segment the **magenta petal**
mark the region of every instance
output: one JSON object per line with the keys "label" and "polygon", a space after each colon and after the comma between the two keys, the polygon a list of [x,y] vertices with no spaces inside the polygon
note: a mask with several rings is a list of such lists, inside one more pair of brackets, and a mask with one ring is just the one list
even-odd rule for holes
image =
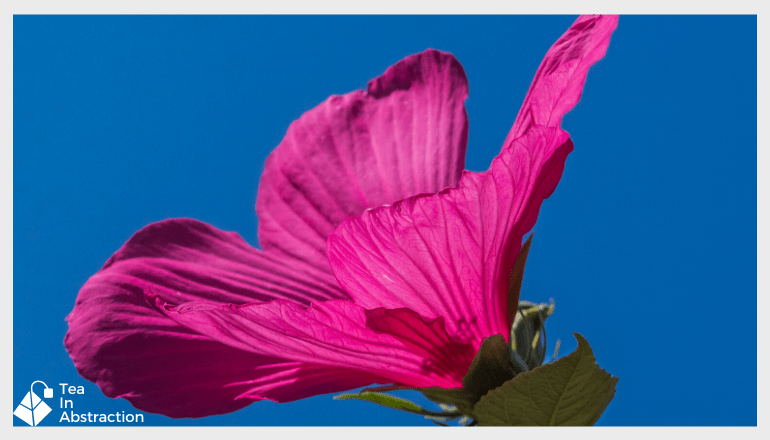
{"label": "magenta petal", "polygon": [[566,158],[573,146],[566,133],[558,129],[562,118],[579,100],[588,68],[606,53],[610,36],[617,23],[617,17],[581,16],[547,53],[502,150],[487,172],[481,174],[467,173],[460,180],[459,187],[430,197],[420,195],[386,207],[367,211],[359,217],[345,220],[329,238],[328,256],[335,276],[354,301],[367,308],[382,307],[392,308],[407,307],[427,318],[445,317],[448,333],[458,339],[471,341],[478,347],[484,337],[496,334],[508,335],[507,290],[508,278],[524,234],[534,226],[542,201],[553,192],[561,176]]}
{"label": "magenta petal", "polygon": [[249,390],[241,395],[238,399],[261,400],[269,400],[281,403],[293,401],[316,395],[338,392],[361,387],[382,381],[382,378],[364,371],[344,368],[331,368],[325,365],[318,365],[299,362],[287,362],[279,364],[267,365],[254,369],[254,378],[239,385],[248,385]]}
{"label": "magenta petal", "polygon": [[329,238],[329,259],[337,279],[356,302],[366,308],[408,308],[427,318],[445,317],[448,334],[459,340],[472,342],[477,348],[485,337],[496,334],[508,335],[510,325],[507,321],[507,281],[523,237],[534,225],[542,201],[553,192],[561,176],[567,154],[573,149],[567,133],[555,128],[534,128],[505,148],[484,174],[464,173],[457,189],[450,189],[433,196],[416,196],[390,206],[369,210],[359,217],[348,218]]}
{"label": "magenta petal", "polygon": [[368,208],[383,205],[421,193],[432,193],[457,184],[463,170],[468,128],[464,102],[468,92],[467,80],[461,65],[452,55],[434,50],[428,50],[400,61],[368,84],[368,90],[331,97],[293,123],[279,146],[268,157],[259,187],[256,208],[259,219],[259,240],[263,249],[300,257],[325,270],[329,270],[326,255],[326,238],[345,217],[359,214]]}
{"label": "magenta petal", "polygon": [[[442,321],[427,323],[414,312],[406,310],[385,310],[369,311],[348,301],[328,301],[312,304],[309,308],[284,300],[239,306],[231,305],[213,305],[199,302],[187,303],[176,307],[167,305],[161,299],[149,297],[157,307],[170,318],[189,329],[240,350],[268,356],[279,356],[289,360],[315,366],[315,372],[321,376],[333,375],[346,370],[354,370],[379,383],[395,383],[408,386],[429,386],[458,387],[475,353],[472,346],[455,342],[444,330]],[[340,381],[334,386],[348,388],[360,386],[361,382]]]}
{"label": "magenta petal", "polygon": [[124,397],[140,409],[176,417],[197,417],[234,411],[255,400],[238,399],[239,395],[250,392],[253,387],[246,382],[261,378],[257,367],[286,362],[278,359],[237,350],[190,331],[159,313],[146,302],[145,293],[150,292],[169,301],[182,302],[195,300],[210,303],[242,303],[280,298],[302,303],[344,296],[335,281],[323,271],[315,270],[302,261],[271,256],[248,246],[238,234],[223,232],[196,220],[177,219],[151,224],[138,232],[81,288],[74,309],[67,318],[70,326],[64,343],[81,376],[98,384],[109,397]]}
{"label": "magenta petal", "polygon": [[101,271],[92,277],[90,281],[118,274],[129,278],[132,282],[163,296],[167,294],[177,303],[204,299],[218,303],[243,303],[281,298],[308,304],[312,301],[347,297],[332,277],[300,258],[289,259],[260,251],[248,245],[237,233],[221,231],[207,224],[191,219],[169,219],[146,226],[135,234],[106,262]]}
{"label": "magenta petal", "polygon": [[458,381],[454,386],[460,386],[460,382],[466,373],[476,353],[476,349],[472,345],[460,343],[447,334],[444,319],[440,317],[428,323],[414,311],[405,308],[397,309],[378,308],[366,311],[368,327],[378,333],[385,333],[393,335],[402,341],[409,350],[423,356],[425,367],[441,370],[446,376],[454,378]]}
{"label": "magenta petal", "polygon": [[579,17],[560,39],[550,48],[540,66],[513,126],[506,140],[506,144],[526,133],[533,126],[559,127],[563,116],[579,101],[588,70],[593,64],[604,56],[608,47],[611,35],[617,26],[618,16],[583,16]]}

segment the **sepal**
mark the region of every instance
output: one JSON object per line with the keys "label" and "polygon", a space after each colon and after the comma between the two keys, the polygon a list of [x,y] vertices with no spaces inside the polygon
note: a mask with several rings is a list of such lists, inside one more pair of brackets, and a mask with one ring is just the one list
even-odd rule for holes
{"label": "sepal", "polygon": [[406,399],[378,392],[364,390],[359,393],[354,393],[338,395],[333,397],[336,400],[347,400],[352,399],[368,401],[390,408],[424,416],[430,418],[437,418],[442,420],[450,420],[464,415],[457,411],[448,411],[438,412],[425,409],[413,402]]}

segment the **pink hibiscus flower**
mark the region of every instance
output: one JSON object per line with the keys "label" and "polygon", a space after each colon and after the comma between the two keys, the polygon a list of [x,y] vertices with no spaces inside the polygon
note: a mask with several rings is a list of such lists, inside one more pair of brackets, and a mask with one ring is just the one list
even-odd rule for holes
{"label": "pink hibiscus flower", "polygon": [[268,158],[257,195],[260,250],[248,246],[240,236],[191,219],[171,219],[149,225],[132,236],[80,290],[64,342],[80,375],[96,383],[108,397],[123,397],[142,410],[177,417],[198,417],[231,412],[262,399],[282,402],[379,383],[411,387],[458,388],[484,338],[501,333],[508,339],[516,302],[509,306],[508,289],[509,275],[525,234],[533,228],[541,203],[554,191],[573,145],[567,133],[559,128],[562,116],[578,102],[589,67],[604,55],[618,17],[581,16],[547,53],[499,156],[485,173],[463,172],[468,126],[464,103],[469,87],[462,67],[452,55],[432,50],[405,58],[368,84],[367,90],[331,97],[293,123],[283,141]]}

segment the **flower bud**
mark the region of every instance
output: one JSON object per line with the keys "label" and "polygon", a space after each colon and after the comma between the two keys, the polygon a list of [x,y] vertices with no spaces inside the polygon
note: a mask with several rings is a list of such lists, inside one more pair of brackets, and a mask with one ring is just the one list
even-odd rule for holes
{"label": "flower bud", "polygon": [[543,303],[538,305],[527,301],[520,301],[511,330],[510,344],[512,349],[511,358],[514,365],[519,365],[522,370],[525,364],[527,370],[534,369],[544,363],[547,345],[544,322],[554,311],[555,305],[552,299],[551,304]]}

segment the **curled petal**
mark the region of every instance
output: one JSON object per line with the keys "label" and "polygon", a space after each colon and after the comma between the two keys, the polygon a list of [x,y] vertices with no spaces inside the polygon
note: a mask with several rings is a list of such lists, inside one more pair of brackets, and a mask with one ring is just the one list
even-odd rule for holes
{"label": "curled petal", "polygon": [[506,140],[506,144],[523,135],[533,126],[559,127],[563,116],[573,108],[580,98],[589,68],[606,54],[612,32],[617,28],[618,16],[584,16],[579,17],[567,31],[548,51],[538,70],[514,124]]}
{"label": "curled petal", "polygon": [[336,277],[356,303],[365,307],[408,308],[427,318],[446,317],[447,332],[455,339],[472,343],[477,349],[485,337],[497,334],[507,335],[510,324],[507,315],[507,281],[524,234],[533,227],[542,201],[553,192],[561,176],[567,155],[573,149],[567,133],[555,128],[533,128],[523,137],[515,141],[496,158],[487,173],[464,173],[458,188],[445,190],[434,196],[416,196],[390,206],[369,210],[360,216],[346,219],[329,239],[329,259]]}
{"label": "curled petal", "polygon": [[434,50],[408,57],[391,67],[381,76],[369,82],[367,90],[331,97],[293,123],[282,142],[268,157],[259,187],[256,208],[259,219],[259,241],[264,250],[300,257],[327,271],[326,240],[340,222],[348,216],[361,214],[365,209],[391,203],[419,193],[432,193],[457,184],[463,170],[468,128],[464,102],[468,93],[467,79],[461,65],[452,55]]}
{"label": "curled petal", "polygon": [[[461,386],[461,380],[475,353],[470,345],[457,343],[445,333],[442,320],[427,322],[414,312],[407,310],[381,310],[368,311],[352,302],[339,300],[313,303],[309,308],[284,300],[238,306],[232,305],[218,305],[196,302],[172,306],[150,295],[148,299],[164,314],[186,328],[239,350],[267,356],[281,356],[293,361],[315,366],[318,375],[334,374],[341,370],[354,370],[372,377],[379,383],[394,383],[416,387],[429,386],[454,387]],[[353,388],[359,384],[343,382],[339,384]]]}
{"label": "curled petal", "polygon": [[[137,232],[80,290],[74,309],[67,318],[69,328],[64,343],[80,374],[98,385],[107,396],[125,398],[142,410],[177,417],[197,417],[234,411],[255,400],[254,382],[262,377],[258,367],[286,363],[285,359],[250,353],[228,347],[181,326],[157,311],[146,302],[145,293],[150,292],[171,302],[196,301],[211,303],[242,303],[279,298],[306,304],[314,300],[346,297],[334,280],[324,272],[314,269],[303,261],[271,256],[248,246],[237,234],[220,231],[203,223],[187,219],[175,219],[152,224]],[[238,397],[245,393],[253,398]]]}

